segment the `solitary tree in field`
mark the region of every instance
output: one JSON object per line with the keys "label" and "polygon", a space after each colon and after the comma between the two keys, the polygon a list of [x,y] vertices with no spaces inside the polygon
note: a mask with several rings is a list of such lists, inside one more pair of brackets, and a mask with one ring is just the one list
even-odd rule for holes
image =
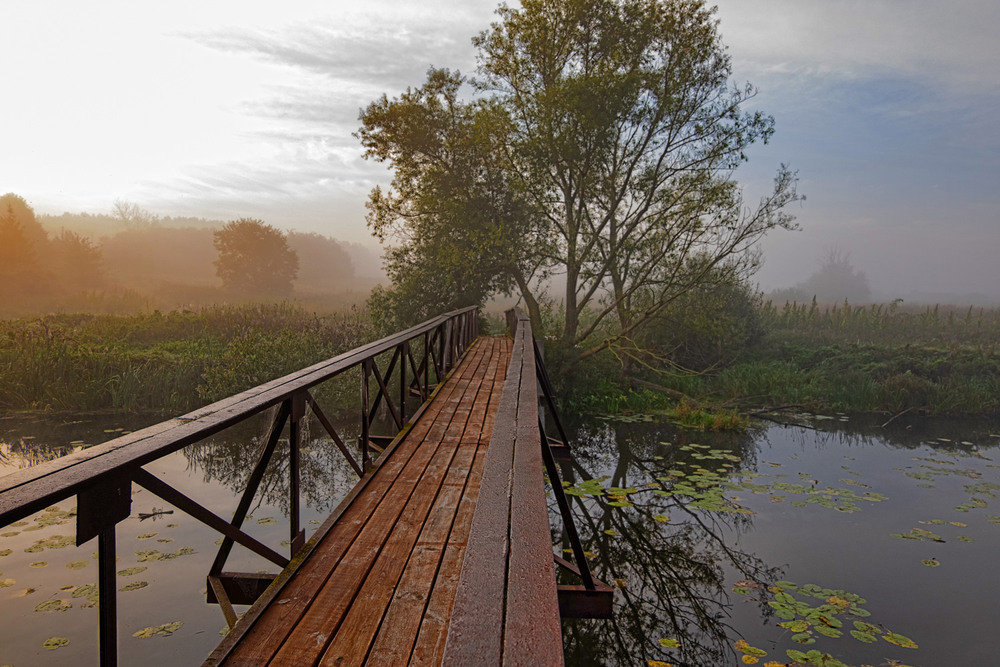
{"label": "solitary tree in field", "polygon": [[256,219],[243,218],[229,222],[214,234],[214,245],[218,252],[218,258],[214,263],[216,271],[225,288],[243,296],[273,296],[282,297],[290,295],[298,270],[298,255],[289,248],[285,234],[276,228]]}
{"label": "solitary tree in field", "polygon": [[101,249],[87,238],[74,232],[64,229],[49,242],[50,250],[48,263],[58,282],[63,288],[71,292],[100,289],[104,286],[105,278]]}
{"label": "solitary tree in field", "polygon": [[157,216],[139,206],[138,204],[121,199],[116,199],[113,203],[111,212],[111,216],[121,224],[124,228],[144,228],[152,226],[157,220]]}
{"label": "solitary tree in field", "polygon": [[471,82],[476,96],[459,92],[468,80],[446,70],[431,70],[425,85],[390,101],[385,95],[362,112],[359,136],[369,157],[391,163],[395,177],[389,190],[375,189],[369,198],[369,224],[380,239],[393,243],[387,254],[387,271],[393,282],[388,294],[401,304],[428,299],[446,306],[450,294],[481,301],[497,293],[520,292],[536,327],[540,326],[543,278],[558,277],[564,284],[562,317],[555,335],[581,359],[611,347],[627,350],[662,310],[682,295],[709,283],[747,277],[757,266],[756,242],[771,229],[793,227],[784,206],[797,199],[794,175],[782,166],[771,191],[755,204],[745,201],[733,174],[752,144],[769,140],[774,120],[758,111],[743,111],[756,89],[730,85],[731,67],[711,10],[700,0],[522,0],[519,7],[500,6],[499,21],[473,41],[478,48],[479,77]]}

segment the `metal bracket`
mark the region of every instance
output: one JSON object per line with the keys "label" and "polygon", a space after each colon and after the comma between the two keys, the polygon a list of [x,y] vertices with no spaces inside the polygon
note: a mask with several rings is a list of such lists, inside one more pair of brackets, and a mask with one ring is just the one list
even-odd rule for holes
{"label": "metal bracket", "polygon": [[131,509],[131,480],[123,477],[116,477],[85,488],[78,493],[77,514],[76,546],[80,546],[97,536],[103,531],[113,527],[118,523],[129,517]]}

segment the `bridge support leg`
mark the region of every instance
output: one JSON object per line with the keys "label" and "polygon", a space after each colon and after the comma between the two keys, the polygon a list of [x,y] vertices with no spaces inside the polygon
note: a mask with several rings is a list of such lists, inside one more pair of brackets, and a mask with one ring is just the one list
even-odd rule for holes
{"label": "bridge support leg", "polygon": [[98,565],[99,627],[100,667],[117,667],[116,557],[116,524],[129,516],[131,507],[131,480],[119,477],[92,486],[78,494],[78,507],[76,545],[80,546],[94,537],[98,537]]}

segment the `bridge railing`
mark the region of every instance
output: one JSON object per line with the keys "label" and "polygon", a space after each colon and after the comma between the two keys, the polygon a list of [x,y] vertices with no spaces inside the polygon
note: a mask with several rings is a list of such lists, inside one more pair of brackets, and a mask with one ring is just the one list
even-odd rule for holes
{"label": "bridge railing", "polygon": [[[562,663],[560,618],[609,618],[612,612],[613,588],[593,577],[560,478],[557,459],[569,456],[566,434],[556,412],[551,384],[527,316],[518,308],[506,313],[509,332],[513,340],[510,362],[484,464],[481,483],[457,589],[442,664],[448,666],[525,664],[559,667]],[[555,497],[574,563],[554,554],[543,472]],[[581,584],[557,584],[556,567],[571,572]],[[546,421],[554,423],[561,441],[546,435]]]}
{"label": "bridge railing", "polygon": [[[116,524],[130,516],[133,482],[221,533],[224,538],[208,575],[209,599],[219,603],[231,627],[237,619],[230,599],[255,597],[270,579],[222,571],[234,544],[239,544],[283,569],[291,560],[241,529],[281,437],[287,430],[291,557],[305,543],[305,532],[300,526],[299,460],[303,419],[310,410],[360,477],[371,465],[372,449],[380,450],[392,438],[371,433],[377,415],[387,412],[398,433],[406,431],[471,343],[478,337],[478,308],[474,306],[441,315],[416,326],[183,415],[62,458],[0,477],[0,528],[24,518],[70,496],[77,495],[76,545],[98,538],[100,664],[105,667],[117,665],[116,558]],[[262,451],[232,518],[224,519],[144,469],[145,465],[277,407]],[[318,384],[359,368],[358,461],[310,391]]]}

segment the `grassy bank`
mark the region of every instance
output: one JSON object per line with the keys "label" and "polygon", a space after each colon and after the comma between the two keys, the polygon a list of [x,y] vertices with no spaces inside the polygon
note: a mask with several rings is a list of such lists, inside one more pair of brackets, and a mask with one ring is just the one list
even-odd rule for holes
{"label": "grassy bank", "polygon": [[815,303],[775,305],[767,302],[757,312],[765,333],[760,340],[744,349],[733,362],[692,375],[644,372],[635,374],[640,380],[660,386],[663,391],[649,391],[649,383],[639,387],[627,377],[610,377],[606,368],[604,381],[591,382],[589,394],[571,397],[575,409],[615,412],[676,409],[678,397],[684,395],[703,408],[748,410],[779,405],[792,405],[818,412],[880,412],[894,415],[904,410],[930,414],[1000,414],[1000,310],[935,306],[905,310],[895,304],[866,306],[841,305],[822,307]]}
{"label": "grassy bank", "polygon": [[321,316],[288,304],[257,304],[238,306],[215,306],[196,312],[158,312],[125,316],[97,315],[61,315],[0,321],[0,409],[17,410],[184,412],[353,348],[371,339],[371,327],[366,316],[353,311]]}

